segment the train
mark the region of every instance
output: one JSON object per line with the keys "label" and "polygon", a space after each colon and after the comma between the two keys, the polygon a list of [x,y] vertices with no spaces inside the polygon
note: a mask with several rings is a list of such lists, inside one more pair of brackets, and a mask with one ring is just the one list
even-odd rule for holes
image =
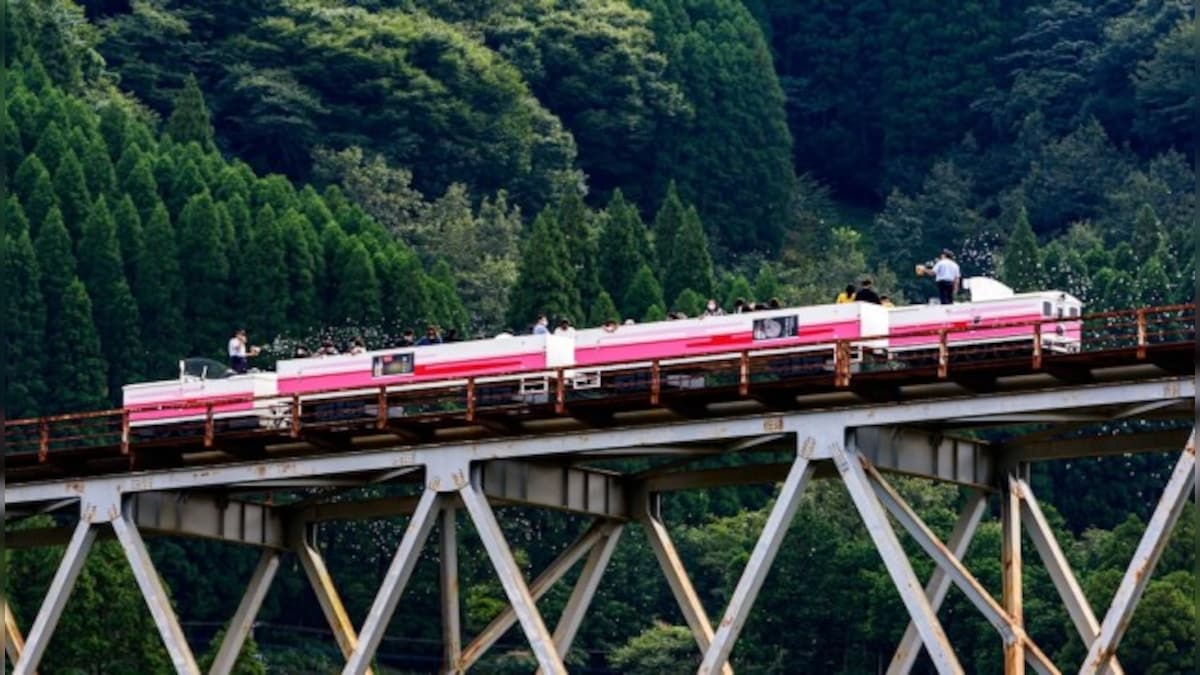
{"label": "train", "polygon": [[[178,378],[123,386],[123,407],[128,411],[131,428],[146,430],[212,419],[226,428],[286,427],[293,401],[299,400],[306,409],[329,415],[379,415],[378,407],[360,403],[370,393],[446,388],[471,382],[485,400],[546,402],[552,381],[561,372],[573,393],[596,389],[638,367],[656,363],[665,368],[728,359],[731,354],[768,355],[829,370],[838,340],[851,345],[851,360],[875,359],[896,360],[939,351],[943,330],[948,349],[1029,350],[1036,339],[1049,352],[1078,352],[1082,338],[1082,302],[1070,294],[1054,290],[1020,293],[987,276],[963,280],[971,300],[950,305],[931,304],[889,307],[863,302],[797,307],[575,330],[572,334],[504,335],[489,339],[279,360],[273,372],[235,373],[221,363],[207,359],[180,360]],[[704,386],[703,378],[677,376],[676,386]],[[391,406],[387,417],[405,416],[405,407]],[[339,402],[361,395],[349,410]]]}

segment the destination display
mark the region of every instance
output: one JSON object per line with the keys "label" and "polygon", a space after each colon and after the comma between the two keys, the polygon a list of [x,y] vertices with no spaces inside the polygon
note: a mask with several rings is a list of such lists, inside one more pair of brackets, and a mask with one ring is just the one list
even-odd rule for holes
{"label": "destination display", "polygon": [[410,374],[414,371],[414,354],[410,352],[387,354],[375,356],[373,360],[372,371],[374,377],[381,377]]}

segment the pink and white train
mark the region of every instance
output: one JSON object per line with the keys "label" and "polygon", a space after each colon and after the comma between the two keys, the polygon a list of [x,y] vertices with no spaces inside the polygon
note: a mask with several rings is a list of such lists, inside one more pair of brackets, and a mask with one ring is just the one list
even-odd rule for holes
{"label": "pink and white train", "polygon": [[[832,354],[836,340],[852,341],[854,360],[868,353],[890,359],[938,349],[941,330],[947,330],[947,344],[954,349],[1031,346],[1037,334],[1045,351],[1078,351],[1082,336],[1081,301],[1065,292],[1049,291],[1017,294],[993,279],[975,277],[964,281],[972,301],[950,305],[929,304],[889,308],[861,302],[800,307],[737,314],[579,330],[572,335],[533,335],[371,351],[356,355],[322,356],[278,361],[275,371],[235,375],[218,363],[201,360],[181,361],[178,379],[127,385],[122,389],[132,428],[206,420],[210,404],[213,418],[246,426],[281,425],[294,397],[314,406],[362,393],[431,389],[465,384],[469,377],[478,387],[495,383],[514,396],[545,400],[551,379],[562,369],[569,387],[579,390],[598,388],[614,373],[658,361],[662,367],[730,358],[734,354],[816,357]],[[397,407],[388,414],[399,417],[405,412]],[[1032,321],[1047,320],[1036,332]]]}

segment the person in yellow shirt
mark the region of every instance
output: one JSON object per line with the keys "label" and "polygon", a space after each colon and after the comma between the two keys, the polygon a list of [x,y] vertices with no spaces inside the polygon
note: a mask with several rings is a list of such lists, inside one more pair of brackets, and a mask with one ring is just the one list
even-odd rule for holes
{"label": "person in yellow shirt", "polygon": [[854,284],[848,284],[843,292],[839,293],[835,299],[836,304],[842,304],[854,302],[855,295],[857,290]]}

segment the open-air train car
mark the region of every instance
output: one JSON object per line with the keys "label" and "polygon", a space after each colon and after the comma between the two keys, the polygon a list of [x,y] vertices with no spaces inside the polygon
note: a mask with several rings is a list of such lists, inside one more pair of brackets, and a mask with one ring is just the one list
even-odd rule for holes
{"label": "open-air train car", "polygon": [[[546,402],[555,372],[562,370],[569,388],[583,390],[601,388],[609,378],[628,377],[628,372],[655,361],[672,372],[664,377],[663,386],[683,388],[707,386],[703,364],[748,352],[752,356],[771,355],[767,368],[781,376],[832,369],[836,341],[850,341],[852,361],[866,354],[887,358],[939,349],[941,330],[947,329],[947,346],[957,351],[973,348],[1026,349],[1037,335],[1031,321],[1047,320],[1040,328],[1042,347],[1050,351],[1078,351],[1082,333],[1080,301],[1067,293],[1052,291],[1016,294],[995,280],[978,277],[965,280],[972,302],[943,305],[931,304],[889,308],[862,302],[781,309],[728,315],[580,330],[573,335],[531,335],[279,361],[274,373],[254,372],[238,375],[219,363],[204,358],[181,361],[179,379],[124,386],[124,406],[130,410],[130,426],[143,427],[182,422],[205,422],[209,413],[225,427],[258,426],[286,427],[292,398],[300,398],[306,412],[323,411],[339,419],[378,414],[370,395],[379,391],[451,388],[474,381],[477,401],[493,404]],[[402,416],[407,412],[398,405],[388,410],[388,416]]]}

